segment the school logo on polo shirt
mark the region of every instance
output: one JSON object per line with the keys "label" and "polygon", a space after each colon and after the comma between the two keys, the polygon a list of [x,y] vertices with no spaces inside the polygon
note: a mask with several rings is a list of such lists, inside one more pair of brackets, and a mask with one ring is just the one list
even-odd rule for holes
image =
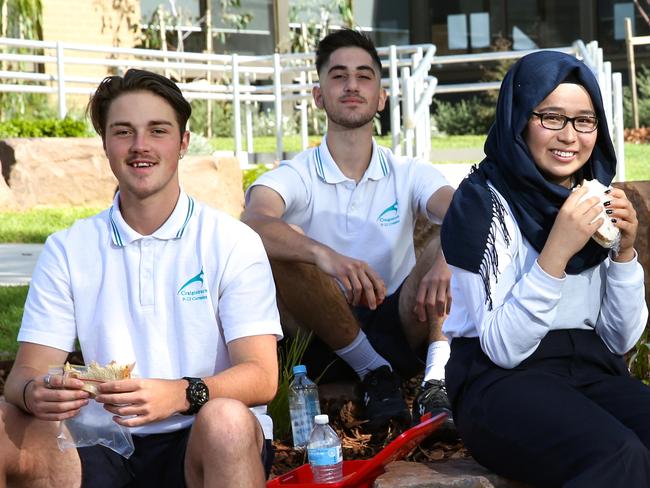
{"label": "school logo on polo shirt", "polygon": [[181,286],[177,294],[180,296],[182,301],[186,302],[190,302],[207,299],[207,290],[204,286],[204,281],[203,279],[204,273],[201,267],[200,273],[192,277]]}
{"label": "school logo on polo shirt", "polygon": [[380,226],[389,226],[397,224],[400,222],[400,217],[398,211],[398,204],[397,200],[381,212],[377,219]]}

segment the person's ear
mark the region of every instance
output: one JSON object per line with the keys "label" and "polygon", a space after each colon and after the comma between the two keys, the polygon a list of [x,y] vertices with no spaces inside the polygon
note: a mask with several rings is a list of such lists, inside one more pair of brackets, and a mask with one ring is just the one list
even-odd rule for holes
{"label": "person's ear", "polygon": [[316,105],[319,109],[323,109],[324,108],[322,95],[322,91],[320,85],[315,85],[312,90],[312,94],[314,101]]}
{"label": "person's ear", "polygon": [[386,88],[380,87],[380,91],[379,96],[377,111],[380,112],[384,110],[387,98],[387,93],[385,89]]}
{"label": "person's ear", "polygon": [[190,140],[190,131],[186,130],[183,135],[181,139],[180,151],[179,155],[179,159],[182,159],[187,151],[189,146]]}

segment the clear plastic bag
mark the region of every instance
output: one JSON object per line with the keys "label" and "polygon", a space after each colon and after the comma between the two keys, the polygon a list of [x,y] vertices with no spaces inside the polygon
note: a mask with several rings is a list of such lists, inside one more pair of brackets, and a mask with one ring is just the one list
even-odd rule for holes
{"label": "clear plastic bag", "polygon": [[[114,414],[104,409],[102,405],[91,398],[88,404],[80,409],[79,414],[60,423],[60,429],[57,439],[59,449],[74,448],[102,445],[112,450],[126,458],[130,457],[134,451],[134,446],[130,430],[126,427],[119,425],[113,420]],[[66,375],[63,367],[53,366],[49,368],[49,374]],[[79,371],[86,368],[83,366],[77,366],[73,368]]]}
{"label": "clear plastic bag", "polygon": [[102,445],[112,450],[126,458],[130,457],[134,451],[134,445],[129,429],[118,424],[113,419],[113,414],[104,409],[102,405],[91,399],[86,406],[82,407],[79,414],[72,418],[62,421],[59,433],[57,437],[57,442],[60,449],[84,447],[96,445]]}

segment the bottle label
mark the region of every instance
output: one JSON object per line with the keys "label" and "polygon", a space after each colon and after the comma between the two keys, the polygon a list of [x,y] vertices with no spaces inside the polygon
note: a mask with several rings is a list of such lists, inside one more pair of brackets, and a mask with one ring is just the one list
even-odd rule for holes
{"label": "bottle label", "polygon": [[327,448],[308,448],[308,455],[310,464],[314,466],[324,466],[337,464],[343,461],[341,445]]}
{"label": "bottle label", "polygon": [[313,422],[314,420],[310,421],[308,416],[297,412],[293,417],[291,422],[293,435],[294,445],[297,446],[304,445],[308,442]]}

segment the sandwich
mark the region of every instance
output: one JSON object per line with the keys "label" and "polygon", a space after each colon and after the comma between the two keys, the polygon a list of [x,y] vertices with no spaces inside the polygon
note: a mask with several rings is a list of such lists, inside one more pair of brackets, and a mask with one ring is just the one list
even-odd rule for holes
{"label": "sandwich", "polygon": [[[598,244],[605,248],[612,249],[617,253],[620,242],[620,230],[614,224],[606,213],[604,206],[602,211],[595,219],[601,218],[605,219],[603,223],[592,236],[592,237]],[[601,184],[597,179],[585,180],[576,189],[584,186],[589,191],[581,198],[580,202],[592,197],[599,197],[603,205],[610,197],[604,192],[612,188]]]}
{"label": "sandwich", "polygon": [[130,378],[135,365],[135,363],[124,365],[119,365],[114,360],[104,366],[102,366],[93,360],[88,366],[77,366],[66,363],[63,369],[64,375],[79,379],[85,383],[81,390],[87,391],[92,397],[98,395],[97,385],[104,382],[126,379]]}

